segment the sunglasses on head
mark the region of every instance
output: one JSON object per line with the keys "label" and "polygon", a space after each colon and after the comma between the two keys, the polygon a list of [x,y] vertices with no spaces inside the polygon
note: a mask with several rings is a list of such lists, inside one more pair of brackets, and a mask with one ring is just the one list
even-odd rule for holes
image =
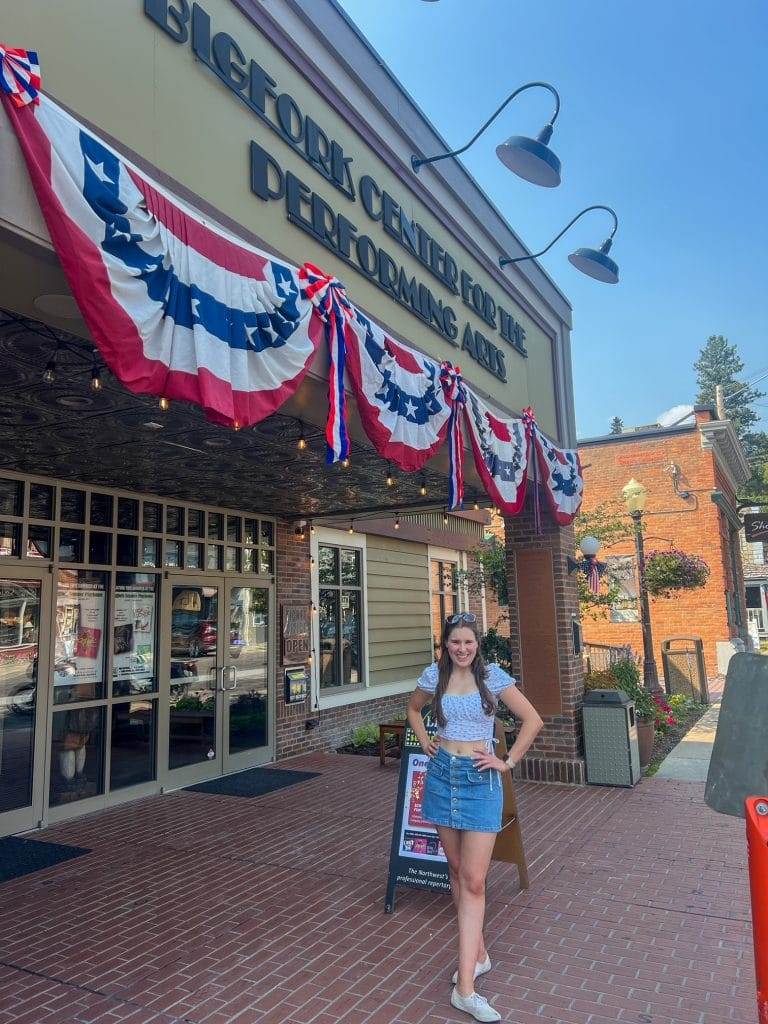
{"label": "sunglasses on head", "polygon": [[463,612],[449,616],[446,620],[446,625],[454,625],[460,622],[464,622],[472,624],[476,623],[477,617],[474,613],[468,612]]}

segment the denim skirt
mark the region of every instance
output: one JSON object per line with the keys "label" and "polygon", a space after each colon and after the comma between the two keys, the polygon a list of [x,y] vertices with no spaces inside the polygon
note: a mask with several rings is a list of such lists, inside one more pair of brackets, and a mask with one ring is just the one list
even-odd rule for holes
{"label": "denim skirt", "polygon": [[422,807],[422,818],[429,823],[467,831],[500,832],[503,800],[500,774],[492,769],[480,771],[476,768],[472,757],[454,756],[439,748],[428,764]]}

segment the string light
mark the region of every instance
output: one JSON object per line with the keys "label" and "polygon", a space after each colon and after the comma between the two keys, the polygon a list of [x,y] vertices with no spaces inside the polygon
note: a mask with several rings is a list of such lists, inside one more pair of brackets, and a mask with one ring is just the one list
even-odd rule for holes
{"label": "string light", "polygon": [[477,499],[475,499],[474,504],[474,509],[475,511],[479,511],[480,507],[479,503]]}
{"label": "string light", "polygon": [[45,367],[42,377],[45,383],[52,384],[56,378],[57,360],[58,354],[61,346],[57,343],[56,347]]}
{"label": "string light", "polygon": [[166,412],[169,408],[171,403],[169,399],[162,395],[159,400],[158,404],[161,411]]}
{"label": "string light", "polygon": [[394,480],[391,469],[391,464],[388,462],[387,471],[386,483],[388,487],[392,487],[394,483]]}
{"label": "string light", "polygon": [[350,464],[350,462],[349,458],[346,458],[340,461],[343,468],[348,468]]}
{"label": "string light", "polygon": [[306,449],[307,443],[304,434],[304,430],[302,421],[299,421],[300,430],[300,434],[299,438],[297,442],[297,448],[302,451]]}
{"label": "string light", "polygon": [[100,375],[97,353],[94,348],[93,355],[93,363],[91,371],[91,378],[90,385],[92,390],[99,391],[102,386]]}
{"label": "string light", "polygon": [[427,491],[426,481],[424,477],[422,477],[421,485],[420,488],[420,492],[421,496],[426,496],[428,492]]}
{"label": "string light", "polygon": [[398,515],[395,519],[394,524],[394,529],[399,531],[400,527],[400,518]]}
{"label": "string light", "polygon": [[444,510],[443,517],[443,525],[447,525],[449,521],[447,510]]}
{"label": "string light", "polygon": [[316,531],[313,523],[310,523],[310,534],[314,536]]}
{"label": "string light", "polygon": [[348,530],[348,532],[351,536],[354,532],[354,528],[353,521],[351,521]]}
{"label": "string light", "polygon": [[235,420],[233,423],[233,429],[236,433],[237,432],[241,429],[241,425],[239,421]]}

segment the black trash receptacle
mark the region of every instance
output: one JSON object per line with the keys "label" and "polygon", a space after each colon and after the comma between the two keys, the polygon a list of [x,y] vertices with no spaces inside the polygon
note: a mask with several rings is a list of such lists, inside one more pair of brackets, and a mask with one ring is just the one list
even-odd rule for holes
{"label": "black trash receptacle", "polygon": [[583,721],[587,782],[593,784],[632,787],[640,780],[641,772],[634,702],[621,690],[592,690],[585,695],[583,705]]}

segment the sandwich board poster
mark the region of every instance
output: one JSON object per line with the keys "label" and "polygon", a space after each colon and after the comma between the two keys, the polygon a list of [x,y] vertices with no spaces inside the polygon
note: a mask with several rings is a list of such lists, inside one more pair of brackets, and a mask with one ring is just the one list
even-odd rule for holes
{"label": "sandwich board poster", "polygon": [[[395,809],[385,904],[385,913],[394,912],[396,886],[403,885],[441,892],[451,893],[447,862],[435,827],[422,819],[422,801],[429,757],[424,754],[410,725],[406,725],[401,753],[399,784]],[[435,736],[437,726],[431,715],[427,713],[423,716],[428,735]]]}

